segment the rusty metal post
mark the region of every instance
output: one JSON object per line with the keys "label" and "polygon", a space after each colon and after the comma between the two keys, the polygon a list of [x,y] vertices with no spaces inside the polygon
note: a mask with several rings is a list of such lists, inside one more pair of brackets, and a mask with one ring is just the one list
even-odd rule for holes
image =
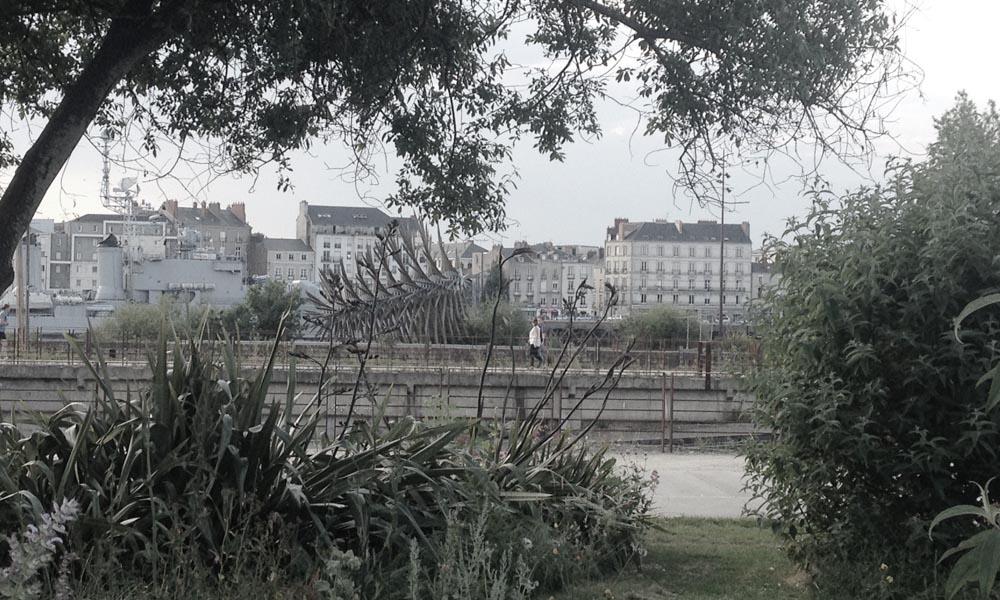
{"label": "rusty metal post", "polygon": [[706,344],[705,359],[705,390],[711,390],[711,381],[712,359],[712,344]]}
{"label": "rusty metal post", "polygon": [[661,395],[662,399],[661,412],[661,437],[660,450],[662,454],[665,450],[667,421],[667,399],[666,378],[666,374],[664,371],[661,375]]}
{"label": "rusty metal post", "polygon": [[670,390],[668,413],[668,432],[669,452],[673,454],[674,446],[674,416],[675,394],[675,375],[671,373]]}

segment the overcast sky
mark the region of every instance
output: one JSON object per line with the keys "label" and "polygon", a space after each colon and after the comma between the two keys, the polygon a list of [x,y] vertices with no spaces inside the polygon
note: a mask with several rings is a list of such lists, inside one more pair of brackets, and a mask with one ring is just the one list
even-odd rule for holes
{"label": "overcast sky", "polygon": [[[674,200],[671,172],[676,156],[668,152],[652,153],[660,148],[656,140],[630,135],[636,121],[629,111],[610,104],[601,108],[603,138],[569,146],[564,163],[552,163],[525,147],[515,150],[515,163],[521,177],[507,204],[509,230],[483,239],[507,242],[523,239],[538,242],[601,244],[605,228],[618,216],[634,220],[711,218],[707,212],[683,199]],[[922,73],[921,94],[911,93],[894,111],[890,127],[899,145],[882,144],[880,154],[905,152],[918,156],[933,137],[933,117],[947,110],[960,90],[966,90],[978,104],[1000,97],[1000,80],[996,71],[997,42],[996,23],[1000,22],[1000,3],[996,0],[919,0],[902,38],[906,56]],[[245,201],[252,228],[271,237],[294,237],[297,202],[347,205],[374,204],[389,188],[367,185],[359,188],[342,180],[327,167],[345,163],[343,151],[336,147],[325,147],[294,157],[293,191],[277,192],[274,173],[264,172],[255,183],[248,179],[223,178],[193,194],[170,182],[142,184],[141,198],[156,206],[169,197],[188,204],[195,198],[223,203]],[[60,219],[102,210],[99,198],[101,171],[99,153],[85,143],[78,149],[42,204],[39,216]],[[800,183],[793,181],[777,186],[759,187],[740,196],[745,203],[726,216],[728,221],[750,221],[754,239],[759,240],[763,232],[780,233],[788,216],[803,213],[808,204]],[[823,171],[838,192],[878,180],[884,157],[873,157],[874,173],[859,173],[837,165],[826,165]],[[736,177],[734,188],[741,189],[754,181],[746,177]],[[118,170],[112,173],[112,181],[134,174]],[[18,137],[26,141],[29,133],[22,130]],[[915,4],[900,0],[901,7]]]}

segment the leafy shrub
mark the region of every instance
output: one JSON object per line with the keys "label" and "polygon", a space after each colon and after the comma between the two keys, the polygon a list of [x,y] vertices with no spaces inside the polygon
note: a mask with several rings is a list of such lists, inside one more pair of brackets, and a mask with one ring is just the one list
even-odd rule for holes
{"label": "leafy shrub", "polygon": [[623,319],[619,325],[619,330],[623,335],[636,338],[641,344],[657,345],[672,340],[684,339],[687,325],[684,317],[674,309],[664,306],[659,306],[649,310],[636,312]]}
{"label": "leafy shrub", "polygon": [[118,306],[110,317],[103,322],[97,330],[97,337],[107,343],[113,343],[122,340],[129,342],[136,340],[145,341],[154,341],[159,337],[163,322],[170,323],[178,336],[187,339],[197,332],[200,324],[212,310],[207,307],[191,306],[166,297],[156,304],[131,303]]}
{"label": "leafy shrub", "polygon": [[[321,440],[317,430],[320,401],[296,417],[294,361],[285,398],[277,402],[267,399],[278,344],[260,369],[246,378],[232,344],[201,345],[198,340],[176,341],[170,354],[162,337],[151,358],[152,382],[147,388],[123,396],[111,388],[103,361],[84,358],[99,384],[92,406],[69,405],[39,422],[33,434],[22,437],[12,425],[0,429],[0,533],[18,530],[27,522],[38,522],[40,507],[75,498],[85,516],[67,532],[66,546],[87,561],[82,565],[81,598],[161,598],[181,596],[240,597],[217,591],[233,580],[260,582],[258,594],[335,595],[352,588],[362,597],[406,598],[411,545],[416,540],[423,556],[432,556],[457,506],[487,510],[498,526],[489,529],[492,547],[503,548],[501,534],[512,522],[519,531],[539,531],[588,549],[601,568],[624,564],[636,553],[645,524],[648,499],[641,483],[615,474],[614,461],[560,436],[539,442],[538,422],[523,422],[504,453],[491,442],[466,443],[471,425],[463,422],[429,426],[408,418],[360,420],[339,440]],[[531,566],[554,586],[565,569],[539,556]],[[499,551],[478,567],[485,570],[514,568],[516,556]],[[432,570],[428,581],[443,581]],[[238,588],[257,595],[252,585]],[[471,508],[462,517],[472,523]]]}
{"label": "leafy shrub", "polygon": [[[217,324],[231,336],[243,339],[273,339],[278,333],[279,327],[284,319],[283,331],[285,338],[295,337],[300,325],[300,310],[303,303],[302,295],[298,289],[289,289],[280,281],[270,280],[262,284],[249,286],[246,297],[243,302],[227,309],[218,314]],[[290,317],[285,318],[286,312]]]}
{"label": "leafy shrub", "polygon": [[[932,518],[950,505],[970,504],[979,492],[968,481],[984,481],[995,473],[1000,416],[980,380],[995,358],[999,320],[982,311],[963,324],[962,344],[952,334],[953,319],[976,297],[1000,287],[1000,220],[997,216],[1000,180],[1000,119],[993,108],[981,113],[965,98],[937,122],[938,137],[924,163],[899,165],[887,187],[863,190],[840,199],[839,204],[820,196],[807,219],[791,227],[789,242],[775,244],[783,278],[768,300],[772,315],[764,330],[765,361],[755,383],[759,424],[775,433],[748,452],[751,489],[768,503],[763,511],[785,534],[793,556],[816,571],[818,584],[835,597],[933,597],[937,592],[936,552],[969,533],[969,523],[947,522],[935,530],[936,544],[926,534]],[[888,585],[882,564],[892,570],[892,585]]]}
{"label": "leafy shrub", "polygon": [[[525,313],[507,302],[501,302],[497,311],[495,341],[498,346],[507,346],[512,340],[516,348],[526,344],[530,325]],[[469,309],[466,314],[464,323],[466,333],[470,342],[477,343],[489,343],[493,306],[494,302],[483,302]]]}
{"label": "leafy shrub", "polygon": [[[43,585],[39,578],[44,576],[55,563],[56,553],[63,544],[68,525],[79,516],[79,506],[74,500],[64,500],[61,505],[54,506],[51,512],[42,513],[40,523],[28,525],[21,535],[9,535],[6,541],[10,565],[0,570],[0,597],[18,600],[33,600],[41,596]],[[66,597],[68,590],[67,571],[62,569],[55,587],[57,597]],[[63,564],[67,563],[65,555]]]}

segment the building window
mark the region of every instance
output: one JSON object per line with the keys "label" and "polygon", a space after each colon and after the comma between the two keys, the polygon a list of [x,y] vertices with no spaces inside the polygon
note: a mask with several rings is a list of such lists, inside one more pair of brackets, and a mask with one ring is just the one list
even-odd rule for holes
{"label": "building window", "polygon": [[303,261],[307,261],[307,255],[305,254],[301,254],[301,260]]}
{"label": "building window", "polygon": [[308,276],[307,269],[304,268],[300,270],[300,278],[304,280],[308,279]]}
{"label": "building window", "polygon": [[220,241],[225,244],[227,236],[227,232],[225,231],[221,231],[220,234]]}
{"label": "building window", "polygon": [[708,292],[711,288],[711,280],[705,278],[704,283],[704,289]]}
{"label": "building window", "polygon": [[661,294],[657,294],[656,299],[657,303],[662,303],[663,299],[663,295]]}
{"label": "building window", "polygon": [[[329,249],[330,247],[330,242],[328,241],[324,241],[322,247],[326,249]],[[339,248],[339,243],[338,246]]]}
{"label": "building window", "polygon": [[81,287],[81,280],[79,279],[76,280],[76,285],[77,287]]}
{"label": "building window", "polygon": [[640,294],[640,303],[644,304],[647,302],[647,298],[646,294],[642,293],[644,294]]}
{"label": "building window", "polygon": [[661,257],[665,256],[664,255],[664,246],[660,245],[657,248],[657,255]]}
{"label": "building window", "polygon": [[329,250],[324,250],[322,254],[322,262],[330,262],[330,254]]}
{"label": "building window", "polygon": [[96,265],[94,266],[92,266],[92,273],[97,273],[98,270]]}
{"label": "building window", "polygon": [[640,248],[640,252],[642,256],[646,256],[647,254],[648,247],[646,245],[642,245]]}
{"label": "building window", "polygon": [[692,304],[692,306],[695,302],[695,296],[693,295],[689,295],[689,304]]}
{"label": "building window", "polygon": [[738,245],[735,249],[735,254],[737,258],[741,258],[743,255],[743,248],[739,246]]}
{"label": "building window", "polygon": [[707,306],[707,304],[711,304],[711,297],[709,297],[711,296],[705,297],[704,302]]}
{"label": "building window", "polygon": [[644,261],[640,263],[640,271],[642,272],[646,272],[647,270],[647,262]]}
{"label": "building window", "polygon": [[672,248],[672,256],[675,257],[679,257],[680,255],[680,247],[676,245],[675,244]]}
{"label": "building window", "polygon": [[552,290],[554,291],[558,291],[559,287],[559,285],[557,281],[553,281],[552,284]]}
{"label": "building window", "polygon": [[688,272],[691,273],[695,273],[696,271],[696,263],[692,262],[688,263]]}
{"label": "building window", "polygon": [[275,260],[279,261],[282,260],[282,254],[280,253],[276,253],[275,256]]}
{"label": "building window", "polygon": [[341,249],[341,243],[339,242],[335,242],[334,244],[334,248],[337,249]]}
{"label": "building window", "polygon": [[712,255],[712,251],[711,247],[705,247],[704,250],[704,257],[709,259]]}
{"label": "building window", "polygon": [[740,304],[740,296],[736,295],[738,296],[735,296],[735,304],[738,305]]}
{"label": "building window", "polygon": [[289,279],[293,279],[294,277],[294,269],[290,267],[287,270],[287,275]]}
{"label": "building window", "polygon": [[527,283],[526,290],[527,293],[529,294],[533,293],[533,282],[529,279]]}
{"label": "building window", "polygon": [[689,252],[688,253],[689,257],[693,257],[692,258],[696,256],[696,248],[692,246],[688,248]]}
{"label": "building window", "polygon": [[674,304],[678,304],[679,300],[679,295],[677,294],[673,294],[672,297],[672,303]]}

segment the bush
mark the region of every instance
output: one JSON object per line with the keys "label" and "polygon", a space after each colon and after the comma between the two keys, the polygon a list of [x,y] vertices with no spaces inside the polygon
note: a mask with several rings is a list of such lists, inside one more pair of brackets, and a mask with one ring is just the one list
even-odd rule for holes
{"label": "bush", "polygon": [[[124,396],[110,388],[103,362],[85,361],[99,384],[92,406],[69,405],[41,421],[30,436],[22,436],[12,424],[0,428],[0,534],[8,534],[45,521],[40,509],[70,499],[79,502],[82,518],[66,531],[65,548],[87,562],[75,565],[81,598],[239,597],[233,590],[264,597],[338,597],[352,589],[362,598],[408,599],[412,544],[418,544],[420,557],[459,556],[480,542],[455,542],[455,531],[487,536],[492,552],[462,557],[457,564],[496,574],[491,580],[525,590],[525,575],[497,571],[531,565],[530,580],[552,587],[575,573],[617,568],[636,557],[649,503],[645,479],[617,475],[613,460],[558,435],[539,443],[539,421],[523,421],[515,434],[476,441],[466,421],[429,426],[407,418],[360,420],[338,440],[321,439],[316,427],[321,417],[316,397],[302,416],[296,415],[294,363],[285,397],[275,403],[268,396],[277,343],[263,366],[247,378],[232,344],[201,345],[198,340],[175,342],[170,354],[162,337],[151,356],[152,385]],[[530,555],[508,548],[510,531],[533,537],[547,552]],[[423,584],[430,592],[450,580],[428,559]],[[541,540],[553,540],[570,555],[591,562],[573,570]],[[473,526],[482,514],[490,515],[487,524]],[[493,444],[508,442],[506,453]]]}
{"label": "bush", "polygon": [[300,326],[300,311],[303,301],[301,293],[298,289],[289,289],[280,281],[270,280],[262,284],[253,285],[248,288],[247,295],[243,302],[221,312],[218,316],[218,325],[232,337],[243,339],[273,339],[276,335],[285,313],[290,315],[284,322],[284,339],[294,338]]}
{"label": "bush", "polygon": [[[495,343],[499,346],[508,346],[512,340],[516,348],[526,345],[530,324],[524,312],[504,300],[498,307],[496,323]],[[470,308],[466,314],[464,326],[471,343],[488,343],[490,338],[491,323],[494,301],[487,301]]]}
{"label": "bush", "polygon": [[643,311],[638,311],[623,319],[619,326],[620,333],[628,337],[636,339],[638,343],[653,346],[661,345],[672,340],[683,340],[687,332],[687,324],[684,317],[677,311],[671,308],[663,306]]}
{"label": "bush", "polygon": [[191,306],[165,296],[158,304],[127,303],[116,307],[114,313],[98,327],[96,332],[98,339],[106,343],[113,343],[123,340],[128,343],[135,340],[144,341],[153,341],[158,338],[164,323],[171,324],[176,334],[183,339],[188,339],[197,331],[201,323],[211,312],[211,308],[202,306]]}
{"label": "bush", "polygon": [[953,320],[968,302],[1000,287],[1000,221],[996,214],[1000,192],[1000,118],[992,108],[982,113],[963,98],[937,122],[938,140],[930,147],[927,162],[899,166],[887,187],[859,191],[835,203],[819,197],[807,220],[793,225],[790,242],[777,244],[777,258],[784,278],[768,299],[771,316],[764,329],[765,360],[754,385],[760,427],[773,429],[773,437],[752,447],[747,458],[752,490],[768,502],[763,512],[787,537],[793,557],[815,570],[819,587],[835,598],[934,597],[938,589],[937,555],[969,532],[969,523],[949,522],[938,527],[933,543],[926,532],[933,517],[948,506],[974,503],[978,490],[967,481],[984,481],[995,475],[1000,413],[986,402],[987,390],[978,382],[995,358],[1000,322],[984,310],[966,321],[961,344],[952,333]]}

